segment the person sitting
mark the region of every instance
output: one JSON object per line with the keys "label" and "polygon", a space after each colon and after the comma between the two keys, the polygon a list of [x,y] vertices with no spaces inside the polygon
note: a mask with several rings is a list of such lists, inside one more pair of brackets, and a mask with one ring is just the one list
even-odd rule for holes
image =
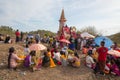
{"label": "person sitting", "polygon": [[68,55],[68,48],[67,44],[64,44],[63,48],[62,46],[62,51],[64,52],[67,57]]}
{"label": "person sitting", "polygon": [[60,57],[60,61],[63,66],[67,66],[67,55],[66,57],[65,52],[61,51],[60,52],[61,56]]}
{"label": "person sitting", "polygon": [[75,67],[80,67],[80,60],[79,56],[77,52],[74,53],[74,54],[72,66]]}
{"label": "person sitting", "polygon": [[41,66],[42,62],[41,58],[37,59],[36,56],[36,51],[32,50],[29,55],[27,55],[24,61],[24,65],[25,67],[29,67],[33,70],[31,71],[39,70]]}
{"label": "person sitting", "polygon": [[68,50],[68,55],[67,60],[69,65],[72,65],[74,56],[74,52],[72,50]]}
{"label": "person sitting", "polygon": [[56,51],[58,50],[56,48],[55,51],[52,53],[54,54],[53,59],[55,63],[60,63],[60,55],[61,57],[60,52]]}
{"label": "person sitting", "polygon": [[120,70],[117,64],[116,65],[116,61],[113,59],[111,62],[111,66],[110,70],[111,68],[111,73],[114,75],[120,76]]}
{"label": "person sitting", "polygon": [[9,48],[8,63],[8,68],[11,69],[15,69],[15,71],[18,66],[17,61],[18,60],[22,60],[22,59],[18,57],[16,52],[15,51],[14,47],[13,47]]}
{"label": "person sitting", "polygon": [[51,57],[47,56],[47,52],[44,52],[44,56],[42,60],[44,60],[42,62],[42,66],[47,67],[50,65],[50,58]]}
{"label": "person sitting", "polygon": [[92,57],[92,50],[90,50],[89,49],[88,54],[85,61],[87,62],[85,63],[87,67],[91,68],[92,70],[95,66],[95,63]]}
{"label": "person sitting", "polygon": [[10,39],[11,40],[9,35],[7,35],[5,39],[4,43],[10,43]]}
{"label": "person sitting", "polygon": [[51,56],[51,53],[49,47],[47,50],[47,55],[50,59],[50,66],[51,68],[56,67],[56,66]]}

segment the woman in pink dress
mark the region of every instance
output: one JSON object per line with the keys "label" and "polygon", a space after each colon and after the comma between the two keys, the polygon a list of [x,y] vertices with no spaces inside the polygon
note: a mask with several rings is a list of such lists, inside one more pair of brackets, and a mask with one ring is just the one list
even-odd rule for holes
{"label": "woman in pink dress", "polygon": [[17,67],[17,60],[22,60],[22,59],[18,57],[15,51],[14,47],[11,47],[9,50],[8,63],[8,68],[11,69],[16,69]]}

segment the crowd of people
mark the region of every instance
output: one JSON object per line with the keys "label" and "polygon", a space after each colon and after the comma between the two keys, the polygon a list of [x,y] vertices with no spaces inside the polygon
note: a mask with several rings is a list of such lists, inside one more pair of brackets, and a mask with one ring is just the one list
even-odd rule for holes
{"label": "crowd of people", "polygon": [[[108,50],[110,50],[106,47],[105,46],[105,42],[103,41],[102,40],[100,45],[96,45],[93,38],[83,38],[79,36],[76,38],[75,39],[72,35],[68,40],[70,42],[69,44],[65,42],[60,42],[60,39],[64,39],[64,38],[61,33],[61,35],[59,39],[51,36],[49,38],[49,36],[41,38],[38,32],[34,37],[29,37],[31,38],[26,37],[25,41],[24,54],[24,58],[20,58],[17,54],[16,49],[13,47],[12,46],[9,50],[8,63],[8,68],[13,69],[17,69],[18,65],[18,61],[22,61],[22,65],[31,69],[33,71],[42,69],[40,68],[43,67],[56,67],[57,65],[66,66],[71,66],[77,68],[81,67],[80,66],[80,64],[85,64],[85,66],[91,69],[93,69],[94,73],[97,74],[105,75],[106,74],[111,74],[115,75],[120,76],[120,59],[119,57],[108,54]],[[31,51],[30,46],[34,44],[39,44],[41,43],[45,43],[49,45],[46,49],[47,50],[40,51],[42,50],[32,50]],[[20,34],[17,29],[16,34],[16,43],[18,42],[20,38]],[[111,45],[111,49],[118,50],[120,50],[116,43],[113,44],[115,45]],[[81,63],[80,58],[80,57],[83,53],[85,55],[85,59],[84,63]]]}

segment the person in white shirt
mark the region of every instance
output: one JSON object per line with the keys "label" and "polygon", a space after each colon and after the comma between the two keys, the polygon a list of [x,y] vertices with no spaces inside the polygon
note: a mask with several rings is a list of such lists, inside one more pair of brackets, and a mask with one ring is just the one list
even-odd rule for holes
{"label": "person in white shirt", "polygon": [[86,66],[90,68],[94,68],[95,64],[95,63],[92,57],[92,50],[90,50],[89,49],[88,54],[86,58]]}
{"label": "person in white shirt", "polygon": [[24,49],[25,56],[26,54],[27,56],[30,52],[30,50],[28,44],[27,43]]}
{"label": "person in white shirt", "polygon": [[61,57],[60,53],[60,51],[59,53],[56,49],[53,53],[54,54],[53,59],[54,59],[60,62],[60,55]]}

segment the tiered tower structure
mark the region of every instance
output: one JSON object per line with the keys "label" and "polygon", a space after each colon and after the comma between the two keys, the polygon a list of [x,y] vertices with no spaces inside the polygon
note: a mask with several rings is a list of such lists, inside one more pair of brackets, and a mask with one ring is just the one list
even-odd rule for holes
{"label": "tiered tower structure", "polygon": [[59,29],[58,34],[60,35],[62,33],[62,29],[65,25],[66,20],[67,21],[64,14],[64,9],[62,9],[61,15],[59,21]]}

